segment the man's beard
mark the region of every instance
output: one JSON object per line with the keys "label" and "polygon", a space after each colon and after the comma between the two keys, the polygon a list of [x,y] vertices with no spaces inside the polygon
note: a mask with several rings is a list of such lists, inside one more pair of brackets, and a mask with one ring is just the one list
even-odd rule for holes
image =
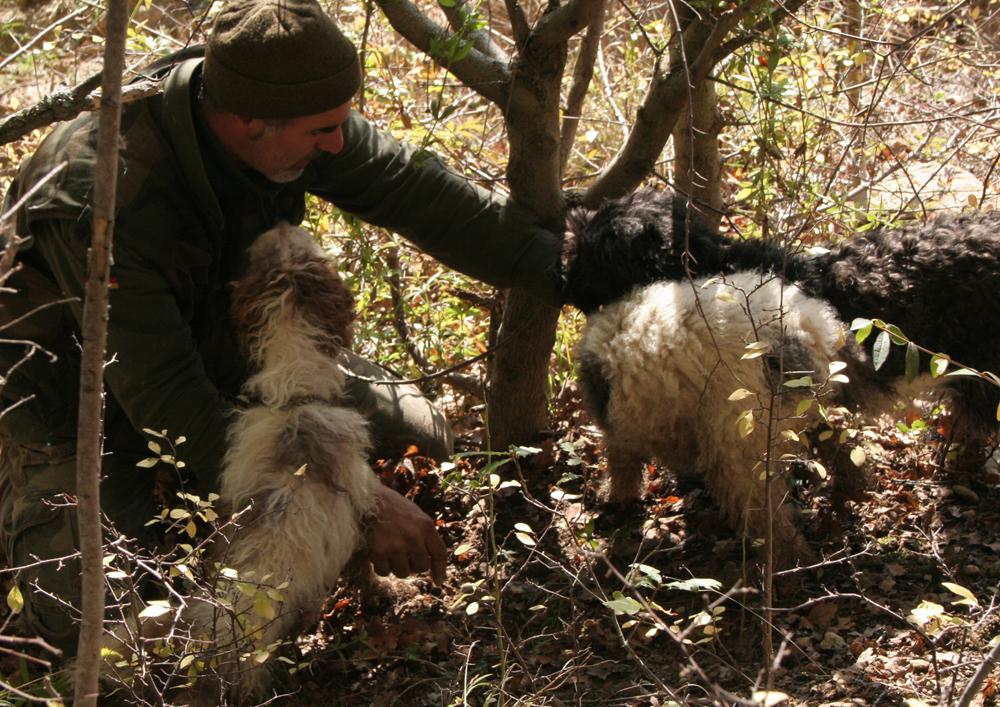
{"label": "man's beard", "polygon": [[[274,174],[266,174],[265,177],[269,180],[276,183],[286,183],[293,182],[301,176],[305,168],[290,168]],[[304,159],[311,162],[321,157],[323,153],[320,151],[315,151]]]}
{"label": "man's beard", "polygon": [[299,169],[290,169],[277,173],[264,175],[268,180],[277,183],[287,183],[292,182],[299,178],[304,173],[304,168]]}

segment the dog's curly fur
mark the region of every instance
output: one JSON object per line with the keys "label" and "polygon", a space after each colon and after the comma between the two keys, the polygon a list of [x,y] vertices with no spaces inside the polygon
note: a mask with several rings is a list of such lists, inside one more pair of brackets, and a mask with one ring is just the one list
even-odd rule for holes
{"label": "dog's curly fur", "polygon": [[369,438],[365,420],[355,409],[338,405],[346,381],[335,355],[350,341],[350,325],[354,317],[353,300],[331,261],[304,230],[284,223],[258,237],[249,252],[249,271],[235,286],[232,309],[236,329],[256,370],[243,388],[252,405],[239,412],[229,431],[229,447],[221,476],[221,506],[235,517],[235,529],[213,548],[211,557],[223,567],[235,569],[242,581],[268,588],[275,616],[267,621],[255,607],[255,601],[220,574],[216,585],[226,592],[231,606],[224,611],[212,600],[194,604],[185,620],[193,640],[206,640],[221,656],[217,673],[224,680],[215,690],[228,689],[234,701],[257,699],[269,680],[267,670],[248,655],[288,637],[302,613],[315,608],[335,582],[353,552],[363,544],[362,519],[376,504],[378,483],[366,460]]}
{"label": "dog's curly fur", "polygon": [[[763,537],[764,515],[746,510],[760,507],[757,462],[767,452],[763,434],[740,435],[735,420],[751,404],[727,400],[740,387],[760,395],[780,386],[786,416],[805,393],[779,385],[785,379],[809,375],[817,382],[828,380],[830,361],[845,361],[848,384],[832,386],[832,399],[854,409],[881,410],[904,388],[904,347],[895,346],[885,364],[876,372],[869,351],[843,334],[854,318],[879,319],[898,326],[909,339],[979,370],[1000,372],[1000,214],[986,211],[943,215],[932,221],[870,232],[835,245],[822,255],[797,255],[763,242],[732,240],[707,227],[680,197],[652,190],[642,190],[592,211],[572,212],[563,257],[555,273],[567,301],[588,314],[588,324],[578,350],[581,382],[590,409],[604,432],[610,476],[610,500],[624,502],[638,496],[641,462],[653,456],[677,471],[697,469],[733,524],[745,518],[754,537]],[[985,431],[996,425],[997,388],[966,376],[933,380],[923,375],[914,386],[936,387],[949,396],[963,420]],[[808,554],[790,510],[779,503],[787,490],[779,480],[774,486],[775,545],[780,561],[789,564]],[[762,360],[742,358],[747,342],[768,342],[772,352]],[[786,420],[775,433],[791,426]]]}

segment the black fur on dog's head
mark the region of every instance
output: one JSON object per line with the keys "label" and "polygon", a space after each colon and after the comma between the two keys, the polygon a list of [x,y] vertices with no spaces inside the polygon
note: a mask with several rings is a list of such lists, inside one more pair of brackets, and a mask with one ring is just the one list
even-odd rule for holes
{"label": "black fur on dog's head", "polygon": [[596,211],[577,209],[570,212],[562,257],[553,274],[565,300],[588,314],[626,295],[636,288],[660,281],[685,279],[689,271],[693,275],[727,274],[743,269],[762,268],[773,269],[780,260],[761,243],[751,244],[728,239],[707,225],[695,211],[689,210],[685,199],[673,193],[641,188],[633,194],[606,202]]}

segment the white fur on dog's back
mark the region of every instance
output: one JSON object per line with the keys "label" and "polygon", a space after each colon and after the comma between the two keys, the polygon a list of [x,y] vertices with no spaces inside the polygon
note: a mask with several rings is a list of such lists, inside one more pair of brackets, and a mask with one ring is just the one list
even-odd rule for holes
{"label": "white fur on dog's back", "polygon": [[262,235],[251,250],[251,273],[268,273],[266,292],[252,299],[264,315],[250,342],[250,358],[258,370],[243,387],[255,404],[239,412],[228,433],[229,445],[220,479],[222,503],[236,518],[237,528],[214,550],[212,559],[223,569],[234,568],[242,582],[263,584],[277,617],[269,621],[255,607],[256,595],[248,595],[221,574],[219,584],[232,606],[222,611],[211,602],[197,602],[186,615],[194,639],[208,638],[221,655],[216,671],[231,685],[234,699],[244,702],[258,698],[268,680],[267,669],[247,655],[288,637],[302,612],[316,607],[336,581],[351,555],[363,544],[361,519],[377,502],[379,484],[365,457],[370,445],[366,421],[355,409],[338,405],[346,379],[335,358],[342,342],[317,323],[323,312],[309,312],[309,298],[294,297],[290,287],[299,264],[326,258],[304,230],[284,224]]}
{"label": "white fur on dog's back", "polygon": [[[815,382],[825,381],[843,334],[843,324],[829,305],[772,276],[747,271],[704,286],[704,281],[661,282],[641,288],[589,317],[578,354],[600,362],[601,376],[610,393],[604,413],[613,498],[635,497],[636,490],[615,488],[617,475],[628,485],[637,482],[636,472],[616,466],[639,466],[636,449],[677,469],[694,466],[704,471],[707,486],[731,522],[737,523],[746,507],[760,507],[764,493],[754,488],[761,471],[752,469],[766,451],[766,438],[760,429],[743,438],[736,423],[741,411],[764,405],[772,385],[763,357],[743,359],[753,341],[769,342],[776,354],[784,341],[786,355],[785,370],[804,361],[809,365],[791,378],[811,375]],[[788,511],[777,507],[786,489],[779,481],[775,487],[776,528],[786,543],[795,544],[797,533]],[[802,394],[785,386],[781,414],[790,416]],[[752,513],[748,521],[756,537],[763,537],[761,513]],[[762,396],[730,402],[729,396],[740,387]],[[774,436],[784,429],[804,426],[803,420],[779,423]]]}

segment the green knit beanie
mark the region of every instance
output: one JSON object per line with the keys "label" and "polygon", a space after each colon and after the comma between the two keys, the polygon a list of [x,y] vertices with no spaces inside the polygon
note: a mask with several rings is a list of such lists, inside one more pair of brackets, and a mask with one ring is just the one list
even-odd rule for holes
{"label": "green knit beanie", "polygon": [[349,102],[361,85],[361,69],[356,48],[343,34],[315,0],[235,0],[227,5],[218,16],[208,42],[202,78],[216,106],[243,117],[265,119],[288,119],[324,113]]}

